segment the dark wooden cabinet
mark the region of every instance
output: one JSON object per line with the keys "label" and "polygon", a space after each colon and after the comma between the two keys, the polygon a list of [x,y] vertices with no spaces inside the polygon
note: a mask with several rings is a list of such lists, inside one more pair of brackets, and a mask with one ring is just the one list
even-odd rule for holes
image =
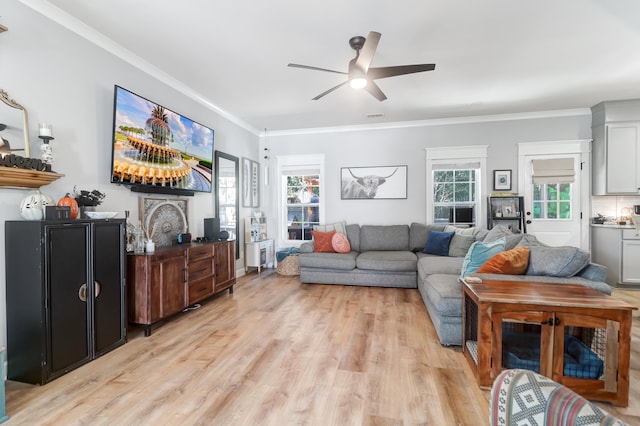
{"label": "dark wooden cabinet", "polygon": [[7,358],[9,379],[37,384],[44,384],[125,343],[126,339],[124,231],[124,220],[80,220],[71,222],[51,221],[5,221],[6,280],[7,294]]}
{"label": "dark wooden cabinet", "polygon": [[150,335],[152,325],[163,319],[182,311],[189,306],[228,288],[232,291],[232,287],[235,282],[235,241],[208,243],[197,243],[159,248],[153,253],[129,253],[127,263],[128,297],[128,321],[133,324],[145,326],[145,335]]}

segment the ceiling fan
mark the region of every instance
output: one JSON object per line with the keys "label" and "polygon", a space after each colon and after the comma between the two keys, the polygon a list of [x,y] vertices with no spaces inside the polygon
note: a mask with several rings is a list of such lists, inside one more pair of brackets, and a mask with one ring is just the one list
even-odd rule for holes
{"label": "ceiling fan", "polygon": [[352,88],[363,88],[380,101],[384,101],[387,97],[373,80],[407,74],[435,70],[435,64],[422,64],[381,67],[370,67],[373,58],[382,34],[377,32],[371,31],[366,38],[362,36],[354,36],[349,41],[350,46],[356,51],[356,57],[349,61],[348,72],[344,72],[304,65],[289,63],[288,66],[299,68],[329,72],[347,75],[348,79],[344,82],[314,97],[313,100],[317,100],[334,91],[344,85],[349,83]]}

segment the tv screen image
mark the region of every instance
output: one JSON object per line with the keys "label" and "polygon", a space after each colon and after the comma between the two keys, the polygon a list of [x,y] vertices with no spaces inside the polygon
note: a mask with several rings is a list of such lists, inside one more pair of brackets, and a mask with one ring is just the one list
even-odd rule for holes
{"label": "tv screen image", "polygon": [[192,192],[212,192],[212,166],[214,147],[214,130],[200,124],[192,120],[116,85],[114,98],[114,115],[112,169],[111,182],[130,185],[149,192],[172,192],[170,190]]}

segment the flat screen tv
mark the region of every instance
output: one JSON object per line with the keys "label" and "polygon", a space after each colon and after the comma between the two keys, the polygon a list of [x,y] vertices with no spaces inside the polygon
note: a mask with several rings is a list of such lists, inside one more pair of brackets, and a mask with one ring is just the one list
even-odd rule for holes
{"label": "flat screen tv", "polygon": [[112,168],[111,182],[130,186],[133,191],[139,192],[184,195],[192,195],[196,192],[212,192],[212,166],[214,147],[214,130],[198,123],[171,110],[116,85],[114,97]]}

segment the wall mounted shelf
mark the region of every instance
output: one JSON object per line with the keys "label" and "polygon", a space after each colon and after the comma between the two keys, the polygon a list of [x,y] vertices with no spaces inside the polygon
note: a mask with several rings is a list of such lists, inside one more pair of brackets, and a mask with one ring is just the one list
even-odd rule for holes
{"label": "wall mounted shelf", "polygon": [[37,189],[43,186],[51,183],[64,176],[63,174],[25,169],[21,169],[13,167],[6,167],[0,166],[0,187],[4,187],[22,189]]}

